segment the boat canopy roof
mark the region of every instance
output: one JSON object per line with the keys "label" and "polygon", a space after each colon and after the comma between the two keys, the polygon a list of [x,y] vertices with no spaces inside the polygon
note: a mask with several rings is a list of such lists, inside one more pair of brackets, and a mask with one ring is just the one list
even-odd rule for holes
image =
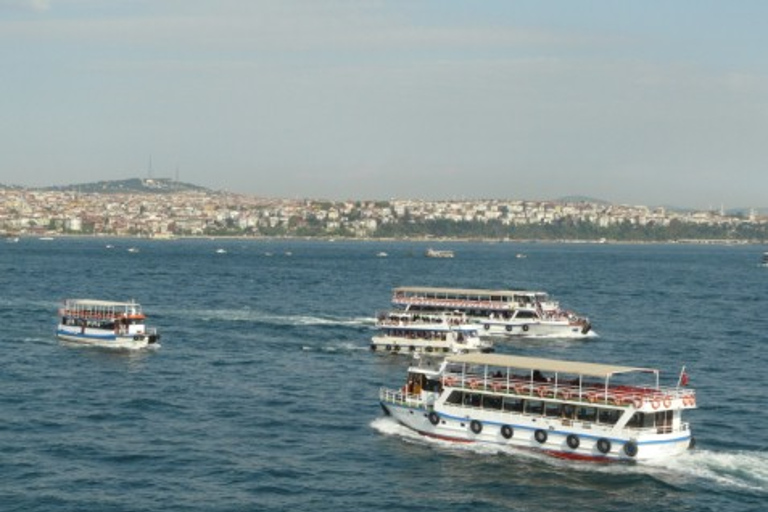
{"label": "boat canopy roof", "polygon": [[530,370],[538,370],[543,372],[564,373],[594,377],[598,377],[606,379],[615,374],[637,372],[658,374],[658,370],[649,368],[633,367],[606,364],[570,361],[498,354],[469,353],[450,356],[445,359],[449,363],[462,363],[474,365],[483,365],[505,367]]}
{"label": "boat canopy roof", "polygon": [[94,307],[137,307],[140,305],[133,301],[128,302],[100,300],[94,299],[67,299],[64,304],[68,307],[81,307],[85,308]]}
{"label": "boat canopy roof", "polygon": [[535,296],[547,296],[548,294],[542,291],[520,290],[504,290],[482,289],[443,288],[437,287],[428,287],[407,286],[403,287],[397,287],[392,290],[396,294],[414,294],[418,293],[429,294],[435,294],[455,296],[488,296],[513,297],[522,295]]}

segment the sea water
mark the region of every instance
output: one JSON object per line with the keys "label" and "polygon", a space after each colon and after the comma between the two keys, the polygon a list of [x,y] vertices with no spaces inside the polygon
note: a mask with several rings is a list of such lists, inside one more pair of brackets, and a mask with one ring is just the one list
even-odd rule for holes
{"label": "sea water", "polygon": [[[266,240],[143,240],[60,238],[50,241],[22,237],[19,243],[0,245],[0,511],[185,511],[508,510],[759,511],[768,507],[768,414],[766,361],[768,270],[758,266],[762,246],[371,242]],[[498,352],[660,368],[664,385],[674,385],[684,364],[700,408],[687,413],[698,448],[676,459],[645,464],[588,464],[495,447],[454,444],[420,437],[384,416],[377,402],[378,387],[403,385],[408,358],[369,352],[375,312],[389,307],[392,287],[405,285],[538,289],[550,292],[563,306],[589,317],[598,335],[585,340],[521,339],[496,344]],[[136,299],[162,335],[161,347],[133,352],[62,344],[54,338],[57,306],[64,298]],[[424,258],[428,246],[455,250],[454,259]]]}

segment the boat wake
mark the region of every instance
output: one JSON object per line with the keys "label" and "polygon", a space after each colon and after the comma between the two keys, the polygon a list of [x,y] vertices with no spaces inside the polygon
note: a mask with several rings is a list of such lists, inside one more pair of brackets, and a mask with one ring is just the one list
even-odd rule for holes
{"label": "boat wake", "polygon": [[366,352],[370,350],[369,346],[364,346],[348,342],[340,342],[336,343],[332,343],[320,346],[312,346],[306,345],[302,346],[302,351],[309,352],[336,353],[345,353],[365,351]]}
{"label": "boat wake", "polygon": [[282,315],[270,314],[259,310],[245,309],[234,310],[230,309],[220,310],[212,309],[210,310],[195,310],[187,311],[185,316],[207,320],[215,320],[233,322],[251,322],[284,327],[289,326],[373,326],[376,320],[371,317],[345,317],[323,316],[293,315]]}
{"label": "boat wake", "polygon": [[544,461],[560,469],[565,467],[570,470],[610,474],[632,474],[645,475],[677,487],[712,487],[713,485],[736,492],[745,492],[768,497],[768,452],[742,451],[724,452],[696,449],[674,458],[631,464],[594,464],[557,459],[537,452],[497,446],[486,443],[457,443],[421,435],[414,431],[398,423],[392,417],[382,416],[372,421],[370,425],[373,429],[386,436],[395,436],[407,442],[438,447],[456,453],[465,453],[469,452],[479,455],[496,455],[503,453],[511,456]]}

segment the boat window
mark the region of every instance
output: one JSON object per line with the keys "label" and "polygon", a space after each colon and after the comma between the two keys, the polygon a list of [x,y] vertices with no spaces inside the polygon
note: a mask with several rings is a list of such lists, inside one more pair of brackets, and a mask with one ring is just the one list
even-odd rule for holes
{"label": "boat window", "polygon": [[481,395],[476,393],[466,393],[464,397],[464,406],[479,407],[481,406]]}
{"label": "boat window", "polygon": [[576,410],[576,415],[578,420],[583,421],[589,422],[593,422],[596,420],[597,410],[593,407],[589,407],[579,406]]}
{"label": "boat window", "polygon": [[653,415],[648,415],[644,413],[640,412],[636,412],[632,417],[627,424],[627,427],[632,428],[644,428],[653,427],[654,417]]}
{"label": "boat window", "polygon": [[537,315],[535,311],[523,310],[518,310],[516,315],[515,318],[518,319],[528,319],[537,318],[538,315]]}
{"label": "boat window", "polygon": [[575,417],[576,408],[572,405],[568,404],[563,404],[561,408],[561,417],[568,419],[574,419]]}
{"label": "boat window", "polygon": [[463,394],[465,394],[461,391],[453,391],[448,397],[445,401],[445,403],[450,404],[458,404],[456,405],[462,404],[463,400]]}
{"label": "boat window", "polygon": [[484,395],[482,401],[482,407],[486,409],[491,409],[500,410],[502,407],[502,399],[500,396],[488,395]]}
{"label": "boat window", "polygon": [[506,397],[503,400],[503,409],[506,411],[523,412],[524,400],[518,398]]}
{"label": "boat window", "polygon": [[556,403],[547,403],[545,406],[544,414],[549,417],[559,417],[561,413],[561,408],[560,404]]}
{"label": "boat window", "polygon": [[599,409],[599,417],[598,422],[604,424],[615,424],[618,420],[622,412],[612,409]]}
{"label": "boat window", "polygon": [[673,411],[662,411],[654,414],[655,418],[655,421],[658,433],[669,433],[672,431],[672,427]]}
{"label": "boat window", "polygon": [[424,382],[423,388],[425,391],[438,392],[440,391],[440,382],[436,380],[432,380],[428,379]]}
{"label": "boat window", "polygon": [[525,413],[530,414],[536,414],[540,415],[543,411],[543,402],[540,401],[528,400],[525,405]]}

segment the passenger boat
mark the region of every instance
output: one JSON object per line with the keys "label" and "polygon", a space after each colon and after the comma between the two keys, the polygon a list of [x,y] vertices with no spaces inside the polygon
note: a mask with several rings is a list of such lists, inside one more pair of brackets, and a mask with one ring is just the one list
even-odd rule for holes
{"label": "passenger boat", "polygon": [[439,250],[428,248],[425,254],[426,257],[435,258],[454,258],[454,251],[450,250]]}
{"label": "passenger boat", "polygon": [[372,337],[370,350],[407,354],[421,353],[432,354],[440,354],[478,352],[489,352],[493,350],[493,342],[479,338],[477,325],[467,323],[466,318],[462,315],[440,314],[412,314],[394,311],[378,314],[376,326],[378,333]]}
{"label": "passenger boat", "polygon": [[761,265],[761,266],[766,267],[768,267],[768,252],[764,252],[762,256]]}
{"label": "passenger boat", "polygon": [[59,310],[59,322],[57,328],[57,338],[67,341],[104,346],[126,348],[142,348],[159,342],[160,336],[155,329],[146,327],[145,322],[145,316],[140,305],[134,301],[126,302],[120,302],[86,299],[67,299]]}
{"label": "passenger boat", "polygon": [[481,325],[481,335],[488,336],[563,337],[579,338],[588,336],[593,327],[588,319],[561,308],[558,302],[551,299],[546,292],[536,291],[438,288],[429,287],[398,287],[393,290],[392,304],[411,312],[457,311],[466,314],[471,321]]}
{"label": "passenger boat", "polygon": [[682,420],[682,411],[696,407],[695,391],[681,386],[684,372],[676,387],[660,387],[659,371],[654,369],[495,354],[463,354],[449,356],[437,367],[421,362],[409,368],[405,385],[399,389],[382,388],[379,393],[381,407],[399,423],[423,435],[450,441],[477,443],[539,451],[560,458],[591,461],[643,461],[679,455],[695,444],[688,423]]}

